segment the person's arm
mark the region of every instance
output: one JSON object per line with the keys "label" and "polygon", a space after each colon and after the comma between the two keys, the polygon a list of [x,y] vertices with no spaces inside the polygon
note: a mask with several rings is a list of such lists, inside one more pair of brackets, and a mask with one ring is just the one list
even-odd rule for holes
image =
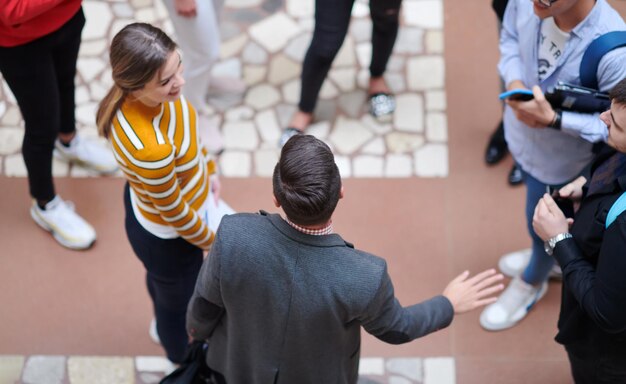
{"label": "person's arm", "polygon": [[186,325],[188,334],[195,340],[205,340],[209,338],[218,323],[224,312],[223,304],[220,285],[221,261],[221,245],[218,237],[208,257],[204,261],[197,280],[194,292],[187,308]]}
{"label": "person's arm", "polygon": [[496,274],[494,270],[485,271],[470,278],[467,271],[458,276],[448,284],[443,294],[414,305],[402,307],[394,295],[394,289],[385,264],[379,288],[360,319],[361,323],[366,331],[383,341],[392,344],[398,344],[405,343],[446,327],[452,322],[454,314],[464,313],[480,306],[494,302],[496,298],[490,296],[501,290],[503,285],[493,285],[502,279],[502,275]]}
{"label": "person's arm", "polygon": [[618,333],[626,330],[626,310],[623,306],[626,302],[626,259],[624,249],[626,249],[626,224],[622,215],[622,220],[616,220],[605,232],[597,265],[595,269],[583,256],[574,239],[568,239],[558,242],[554,250],[554,256],[561,266],[565,284],[585,312],[599,328],[609,333]]}
{"label": "person's arm", "polygon": [[0,22],[5,25],[14,25],[23,23],[40,15],[46,12],[67,0],[2,0],[0,7]]}
{"label": "person's arm", "polygon": [[[568,111],[564,111],[562,115],[561,130],[575,136],[579,136],[587,141],[594,142],[602,141],[606,142],[608,138],[608,131],[607,127],[598,117],[600,113],[581,113]],[[626,62],[626,47],[616,49],[604,55],[600,61],[597,74],[599,90],[603,92],[609,92],[618,82],[626,77],[626,67],[623,62]]]}
{"label": "person's arm", "polygon": [[[518,88],[523,76],[523,65],[519,53],[518,33],[516,28],[517,10],[517,0],[510,0],[505,12],[502,24],[499,47],[501,55],[500,60],[498,65],[498,69],[507,89]],[[513,82],[518,81],[518,83]]]}

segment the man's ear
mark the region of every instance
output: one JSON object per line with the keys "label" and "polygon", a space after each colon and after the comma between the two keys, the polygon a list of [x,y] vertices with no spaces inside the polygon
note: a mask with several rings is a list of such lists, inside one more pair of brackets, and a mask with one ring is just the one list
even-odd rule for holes
{"label": "man's ear", "polygon": [[272,198],[275,206],[278,208],[281,206],[280,203],[277,199],[275,195],[272,195]]}

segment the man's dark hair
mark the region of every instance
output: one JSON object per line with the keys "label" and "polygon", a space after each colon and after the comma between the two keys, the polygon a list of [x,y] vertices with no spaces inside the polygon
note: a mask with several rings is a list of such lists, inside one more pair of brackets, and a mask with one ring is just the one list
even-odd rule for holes
{"label": "man's dark hair", "polygon": [[626,105],[626,78],[624,78],[614,86],[609,95],[610,99],[616,103],[623,105]]}
{"label": "man's dark hair", "polygon": [[331,217],[339,200],[341,187],[341,180],[339,171],[335,163],[333,153],[325,143],[310,135],[296,135],[289,139],[282,149],[279,161],[274,169],[273,180],[273,191],[275,196],[288,218],[296,224],[307,226],[326,223]]}

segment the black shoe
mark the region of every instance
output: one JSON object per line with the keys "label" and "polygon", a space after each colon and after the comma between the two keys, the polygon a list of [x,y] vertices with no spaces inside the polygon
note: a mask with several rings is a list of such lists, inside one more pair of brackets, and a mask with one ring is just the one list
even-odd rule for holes
{"label": "black shoe", "polygon": [[516,164],[514,164],[508,176],[508,182],[511,186],[515,186],[521,184],[523,181],[523,177],[521,168]]}
{"label": "black shoe", "polygon": [[485,162],[490,165],[496,164],[503,159],[506,155],[508,151],[507,143],[504,138],[503,124],[501,121],[495,132],[491,136],[486,149],[485,154]]}

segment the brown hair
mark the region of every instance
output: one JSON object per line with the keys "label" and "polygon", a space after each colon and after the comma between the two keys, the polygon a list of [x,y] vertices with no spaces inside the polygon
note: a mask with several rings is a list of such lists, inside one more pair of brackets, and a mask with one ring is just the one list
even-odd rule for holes
{"label": "brown hair", "polygon": [[331,218],[340,197],[341,183],[340,174],[331,150],[325,143],[311,135],[296,135],[289,139],[282,149],[279,161],[275,168],[273,176],[273,191],[287,217],[293,222],[300,225],[311,225],[324,224]]}
{"label": "brown hair", "polygon": [[610,99],[615,102],[622,105],[626,105],[626,78],[624,79],[623,79],[615,85],[612,89],[609,94]]}
{"label": "brown hair", "polygon": [[112,41],[109,56],[114,84],[99,105],[96,117],[96,123],[100,134],[108,139],[111,129],[111,123],[115,114],[130,92],[143,88],[160,70],[166,61],[169,54],[176,49],[176,44],[160,29],[145,23],[134,23],[126,26],[116,34]]}

